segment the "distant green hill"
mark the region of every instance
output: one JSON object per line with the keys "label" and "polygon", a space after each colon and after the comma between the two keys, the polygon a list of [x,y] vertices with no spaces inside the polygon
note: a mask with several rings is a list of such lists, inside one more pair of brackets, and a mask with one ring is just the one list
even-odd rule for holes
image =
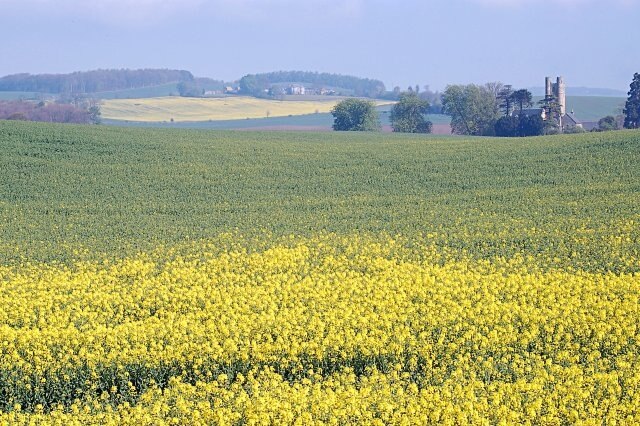
{"label": "distant green hill", "polygon": [[178,95],[177,82],[176,82],[153,86],[138,88],[118,90],[113,91],[97,92],[90,95],[100,99],[125,99],[148,98],[170,96]]}
{"label": "distant green hill", "polygon": [[583,121],[596,121],[608,115],[613,115],[613,116],[621,114],[624,107],[625,99],[620,97],[579,96],[569,96],[567,99],[567,111],[573,110],[576,116],[579,119]]}
{"label": "distant green hill", "polygon": [[[177,82],[138,88],[116,90],[91,93],[84,94],[85,96],[100,99],[119,99],[142,98],[148,98],[169,96],[178,95]],[[44,93],[21,91],[0,91],[0,100],[30,100],[37,99],[41,96],[52,98],[50,97],[56,96],[49,93]]]}
{"label": "distant green hill", "polygon": [[[625,98],[619,97],[589,96],[567,96],[567,112],[574,111],[576,117],[582,121],[597,121],[601,118],[610,115],[614,116],[622,113],[622,109],[624,106]],[[537,106],[537,102],[543,98],[534,96],[534,101]]]}

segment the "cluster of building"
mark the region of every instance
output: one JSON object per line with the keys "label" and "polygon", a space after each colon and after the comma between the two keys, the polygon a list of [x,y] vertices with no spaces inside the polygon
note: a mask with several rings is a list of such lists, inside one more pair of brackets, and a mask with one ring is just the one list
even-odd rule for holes
{"label": "cluster of building", "polygon": [[[554,84],[550,76],[545,78],[545,99],[554,99],[559,105],[559,111],[556,117],[554,117],[563,131],[572,128],[583,128],[586,130],[591,130],[587,126],[576,117],[573,110],[567,113],[566,100],[566,86],[563,77],[559,76]],[[545,121],[549,118],[545,108],[530,108],[522,110],[522,114],[529,116],[538,115]]]}
{"label": "cluster of building", "polygon": [[280,93],[272,93],[275,94],[298,95],[317,95],[330,96],[336,94],[335,90],[329,89],[324,88],[306,87],[302,85],[293,84],[286,87],[276,87],[270,88],[271,92],[278,91]]}

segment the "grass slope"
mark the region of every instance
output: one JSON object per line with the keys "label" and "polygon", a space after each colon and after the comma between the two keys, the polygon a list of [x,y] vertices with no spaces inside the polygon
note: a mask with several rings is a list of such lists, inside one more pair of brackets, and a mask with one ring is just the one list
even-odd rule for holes
{"label": "grass slope", "polygon": [[[615,116],[621,114],[625,103],[625,98],[617,97],[589,96],[567,96],[567,112],[573,110],[577,118],[583,121],[598,121],[599,119],[609,115]],[[534,97],[535,104],[543,98],[540,97]]]}
{"label": "grass slope", "polygon": [[578,118],[583,121],[598,121],[599,119],[609,115],[615,116],[621,114],[625,103],[625,98],[610,97],[580,96],[582,97],[569,97],[567,100],[568,111],[574,110],[575,113]]}
{"label": "grass slope", "polygon": [[[318,232],[389,232],[410,236],[431,233],[440,246],[481,257],[555,250],[558,257],[584,268],[593,262],[616,270],[630,266],[611,263],[610,240],[621,232],[629,232],[633,238],[621,242],[620,250],[638,251],[640,210],[640,180],[636,171],[640,160],[640,133],[631,131],[523,139],[451,138],[380,134],[340,133],[215,132],[207,131],[78,126],[0,121],[0,263],[24,259],[61,260],[81,256],[123,255],[188,238],[208,238],[232,230],[248,234],[267,230],[281,236],[291,234],[311,235]],[[570,243],[583,235],[590,244]],[[86,255],[76,251],[78,244],[89,249]]]}

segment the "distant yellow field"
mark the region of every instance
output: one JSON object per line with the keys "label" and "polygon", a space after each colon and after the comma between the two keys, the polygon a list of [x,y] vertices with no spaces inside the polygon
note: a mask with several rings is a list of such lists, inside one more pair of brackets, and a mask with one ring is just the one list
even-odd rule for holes
{"label": "distant yellow field", "polygon": [[[326,113],[340,100],[335,98],[319,101],[282,101],[259,99],[251,97],[203,98],[168,97],[160,97],[158,98],[134,99],[117,99],[104,101],[102,105],[102,116],[107,119],[150,122],[175,121],[191,121],[228,120],[310,114],[317,112]],[[390,102],[376,101],[380,105]]]}

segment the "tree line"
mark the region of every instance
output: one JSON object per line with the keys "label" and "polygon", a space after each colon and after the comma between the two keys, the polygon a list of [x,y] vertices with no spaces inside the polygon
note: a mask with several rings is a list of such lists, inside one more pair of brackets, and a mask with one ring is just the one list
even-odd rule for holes
{"label": "tree line", "polygon": [[[524,137],[548,134],[580,132],[585,130],[576,127],[562,126],[561,105],[554,95],[547,95],[538,102],[538,108],[530,109],[534,104],[532,94],[526,89],[513,90],[513,86],[495,82],[482,85],[449,85],[441,96],[442,112],[450,116],[452,133],[463,135],[483,136]],[[394,132],[419,133],[430,133],[432,125],[425,117],[430,111],[429,102],[419,96],[419,86],[415,89],[397,94],[398,101],[392,107],[390,121]],[[362,99],[347,99],[337,104],[332,110],[334,118],[333,130],[341,131],[379,131],[381,126],[375,103]],[[597,127],[592,131],[604,131],[620,129],[620,122],[624,128],[633,129],[640,128],[640,73],[635,73],[630,88],[623,112],[624,116],[623,120],[612,116],[607,116],[600,119]]]}
{"label": "tree line", "polygon": [[[452,132],[456,134],[482,136],[520,137],[565,133],[575,133],[585,131],[579,127],[562,124],[561,105],[554,95],[547,95],[537,103],[538,108],[530,109],[534,105],[531,93],[525,89],[514,90],[512,86],[495,82],[482,85],[448,85],[442,96],[442,111],[451,117]],[[601,118],[593,131],[607,131],[622,128],[638,128],[640,124],[640,74],[636,73],[630,87],[623,117],[608,116]]]}
{"label": "tree line", "polygon": [[[540,108],[529,110],[533,105],[532,95],[527,89],[520,89],[514,90],[512,86],[497,82],[481,85],[472,84],[466,85],[448,85],[442,96],[443,112],[451,117],[452,132],[456,134],[483,136],[522,137],[558,133],[558,123],[559,105],[553,96],[544,98],[539,104]],[[543,121],[543,111],[547,119]]]}
{"label": "tree line", "polygon": [[68,103],[42,102],[37,103],[24,101],[0,101],[0,119],[4,120],[35,121],[61,123],[90,124],[99,124],[101,121],[101,115],[99,106],[91,101],[77,105]]}
{"label": "tree line", "polygon": [[324,73],[301,71],[279,71],[275,72],[256,74],[250,74],[243,76],[240,80],[239,85],[241,93],[253,96],[263,97],[268,95],[273,86],[284,83],[303,83],[316,86],[341,88],[350,91],[353,96],[363,97],[376,98],[385,93],[385,86],[383,82],[378,80],[338,74]]}
{"label": "tree line", "polygon": [[223,92],[226,85],[225,81],[212,79],[210,78],[196,77],[191,80],[180,81],[177,86],[179,95],[185,97],[203,97],[207,91]]}
{"label": "tree line", "polygon": [[[378,131],[382,128],[375,102],[366,99],[350,98],[337,103],[331,112],[334,117],[333,129],[337,131]],[[394,132],[411,133],[431,133],[432,123],[425,118],[429,111],[429,104],[426,100],[422,99],[414,92],[405,92],[400,95],[398,100],[392,107],[390,115],[391,126]]]}
{"label": "tree line", "polygon": [[10,75],[0,78],[0,91],[15,91],[57,94],[68,93],[92,93],[146,87],[178,82],[194,82],[194,77],[189,71],[165,69],[140,69],[136,70],[124,69],[100,69],[96,70],[63,74],[40,74],[34,75],[26,73]]}

